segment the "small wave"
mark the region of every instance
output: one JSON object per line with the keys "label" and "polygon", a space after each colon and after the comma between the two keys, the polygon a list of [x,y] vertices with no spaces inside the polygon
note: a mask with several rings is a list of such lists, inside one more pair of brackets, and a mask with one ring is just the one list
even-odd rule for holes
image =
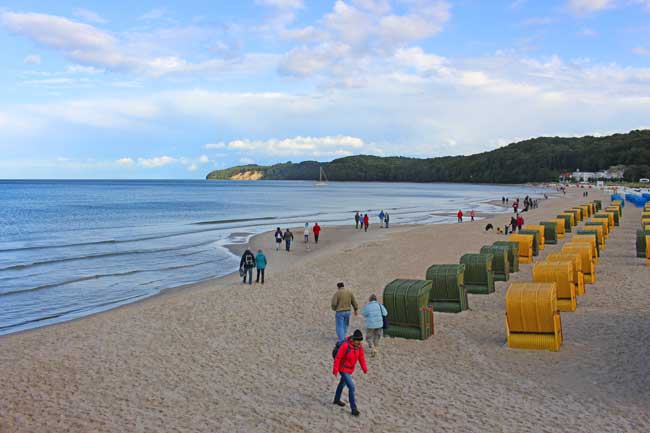
{"label": "small wave", "polygon": [[48,284],[30,288],[10,291],[2,293],[0,293],[0,297],[5,296],[14,295],[20,293],[31,292],[54,288],[85,281],[111,277],[119,277],[148,272],[162,272],[195,267],[207,264],[212,264],[220,261],[211,260],[204,262],[186,265],[181,265],[157,269],[148,269],[136,270],[119,273],[100,274],[96,275],[80,277],[78,278],[56,283]]}
{"label": "small wave", "polygon": [[4,268],[0,268],[0,271],[17,270],[22,270],[40,266],[73,261],[100,258],[129,255],[146,254],[174,251],[180,251],[210,244],[216,242],[213,240],[203,242],[191,245],[179,247],[162,248],[126,251],[120,252],[105,253],[63,258],[29,263],[29,264],[12,265]]}
{"label": "small wave", "polygon": [[244,222],[248,222],[262,220],[271,220],[278,219],[275,217],[259,217],[261,218],[238,219],[212,220],[214,221],[203,221],[192,223],[194,225],[214,225],[232,223]]}

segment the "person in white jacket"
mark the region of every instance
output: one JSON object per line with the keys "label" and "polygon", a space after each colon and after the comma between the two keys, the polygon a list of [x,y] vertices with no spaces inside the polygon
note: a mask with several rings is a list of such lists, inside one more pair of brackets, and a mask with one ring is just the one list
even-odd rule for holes
{"label": "person in white jacket", "polygon": [[384,318],[388,315],[387,309],[383,305],[378,302],[375,294],[371,294],[369,301],[362,309],[362,315],[364,316],[367,330],[367,339],[368,345],[371,350],[371,356],[374,357],[378,354],[378,343],[382,336]]}

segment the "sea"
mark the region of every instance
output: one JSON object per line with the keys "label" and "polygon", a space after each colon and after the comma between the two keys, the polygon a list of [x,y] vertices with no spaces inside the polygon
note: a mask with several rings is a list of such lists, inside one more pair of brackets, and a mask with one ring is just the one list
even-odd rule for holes
{"label": "sea", "polygon": [[[371,216],[371,231],[377,224],[380,209],[389,212],[391,225],[408,224],[433,224],[455,221],[457,209],[475,209],[478,214],[509,211],[500,205],[488,203],[503,197],[539,197],[546,192],[543,188],[493,185],[331,182],[323,187],[304,181],[119,180],[0,180],[0,335],[78,318],[149,297],[163,290],[222,276],[237,270],[239,259],[227,249],[227,245],[247,242],[251,235],[281,227],[301,227],[306,222],[319,222],[326,237],[328,226],[354,225],[354,212],[358,210]],[[269,234],[269,249],[274,239]]]}

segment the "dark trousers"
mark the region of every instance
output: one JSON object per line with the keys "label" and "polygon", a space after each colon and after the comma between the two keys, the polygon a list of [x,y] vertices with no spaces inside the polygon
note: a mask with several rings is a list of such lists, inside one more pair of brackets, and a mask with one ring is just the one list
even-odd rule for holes
{"label": "dark trousers", "polygon": [[257,273],[256,282],[260,282],[260,274],[261,276],[261,284],[264,284],[264,273],[265,269],[263,267],[262,269],[258,268],[257,271]]}
{"label": "dark trousers", "polygon": [[315,243],[317,244],[317,242],[318,244],[319,234],[314,234]]}
{"label": "dark trousers", "polygon": [[368,224],[364,224],[364,231],[367,232],[368,228]]}
{"label": "dark trousers", "polygon": [[285,241],[286,251],[290,251],[291,243],[290,239]]}

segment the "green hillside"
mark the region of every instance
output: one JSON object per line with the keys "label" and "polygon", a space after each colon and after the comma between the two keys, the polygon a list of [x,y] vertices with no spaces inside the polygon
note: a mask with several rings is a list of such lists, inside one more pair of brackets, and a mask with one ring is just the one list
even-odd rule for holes
{"label": "green hillside", "polygon": [[326,163],[311,161],[277,164],[270,166],[248,165],[214,171],[208,174],[207,179],[252,179],[257,178],[269,180],[318,180],[320,165],[324,168],[330,181],[452,182],[517,183],[557,180],[560,174],[569,171],[596,171],[617,165],[626,165],[625,178],[633,181],[641,177],[650,177],[650,130],[636,130],[629,133],[600,137],[589,136],[572,138],[542,137],[515,143],[492,151],[466,156],[457,156],[423,159],[400,157],[380,157],[364,155],[345,157]]}

